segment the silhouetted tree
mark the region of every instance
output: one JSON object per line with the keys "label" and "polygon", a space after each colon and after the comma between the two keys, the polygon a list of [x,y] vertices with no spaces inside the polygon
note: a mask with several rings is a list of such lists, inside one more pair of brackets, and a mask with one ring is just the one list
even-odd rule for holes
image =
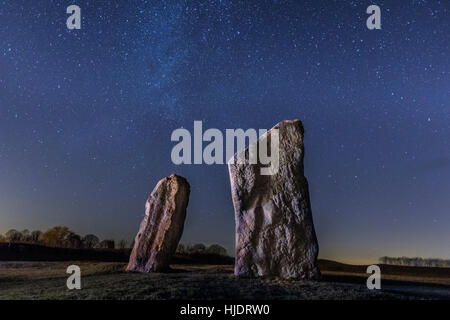
{"label": "silhouetted tree", "polygon": [[9,242],[16,242],[20,241],[22,236],[20,232],[14,229],[10,229],[12,230],[7,231],[5,235],[6,240]]}
{"label": "silhouetted tree", "polygon": [[379,258],[379,262],[382,264],[387,264],[388,258],[389,257],[384,256]]}
{"label": "silhouetted tree", "polygon": [[69,231],[64,237],[63,241],[63,245],[66,247],[71,248],[80,248],[82,243],[81,238],[79,235],[71,231]]}
{"label": "silhouetted tree", "polygon": [[120,240],[118,243],[118,248],[121,249],[125,249],[127,244],[126,240]]}
{"label": "silhouetted tree", "polygon": [[217,244],[213,244],[207,248],[207,252],[213,254],[219,255],[226,256],[228,255],[227,250],[223,247]]}
{"label": "silhouetted tree", "polygon": [[42,233],[42,232],[38,230],[35,230],[31,232],[30,239],[31,237],[31,242],[36,243],[38,243],[41,235]]}
{"label": "silhouetted tree", "polygon": [[98,237],[92,234],[89,234],[82,238],[83,246],[86,248],[92,248],[96,247],[99,243],[100,241]]}
{"label": "silhouetted tree", "polygon": [[113,240],[104,240],[100,242],[98,247],[100,248],[107,249],[115,249],[115,241]]}
{"label": "silhouetted tree", "polygon": [[176,251],[176,253],[181,254],[182,254],[186,253],[186,249],[184,245],[182,244],[178,244]]}
{"label": "silhouetted tree", "polygon": [[413,258],[403,257],[381,257],[379,262],[391,265],[407,266],[426,267],[439,267],[446,268],[450,267],[450,260],[438,259],[425,259],[418,257]]}
{"label": "silhouetted tree", "polygon": [[27,229],[25,229],[21,231],[21,241],[24,242],[31,242],[31,234],[29,230]]}
{"label": "silhouetted tree", "polygon": [[206,251],[206,247],[205,245],[200,243],[201,244],[195,244],[189,247],[188,248],[189,253],[204,253]]}

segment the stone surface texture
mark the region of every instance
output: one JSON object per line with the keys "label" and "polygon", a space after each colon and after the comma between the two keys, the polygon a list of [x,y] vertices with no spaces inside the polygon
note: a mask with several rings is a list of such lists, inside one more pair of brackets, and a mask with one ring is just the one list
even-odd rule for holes
{"label": "stone surface texture", "polygon": [[[233,203],[235,211],[236,233],[235,274],[244,277],[277,277],[285,279],[317,279],[321,277],[317,262],[318,250],[318,244],[314,227],[307,180],[304,175],[304,130],[301,120],[282,121],[264,135],[260,137],[259,142],[268,143],[270,151],[270,140],[274,129],[278,129],[279,137],[279,171],[272,175],[261,175],[260,168],[265,166],[259,163],[255,164],[228,162]],[[249,148],[244,151],[248,156]]]}

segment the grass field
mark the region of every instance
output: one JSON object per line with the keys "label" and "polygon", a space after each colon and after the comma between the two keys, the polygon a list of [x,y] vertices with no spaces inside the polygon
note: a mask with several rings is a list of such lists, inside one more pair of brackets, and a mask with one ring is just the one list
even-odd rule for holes
{"label": "grass field", "polygon": [[[401,267],[386,266],[390,273],[382,276],[382,291],[371,291],[366,288],[365,283],[367,277],[362,266],[350,266],[329,261],[321,261],[323,280],[319,282],[309,281],[285,281],[277,279],[244,279],[234,277],[232,265],[173,265],[170,273],[141,274],[124,272],[125,264],[110,262],[0,262],[0,299],[151,299],[155,300],[168,299],[202,300],[215,299],[450,299],[450,283],[447,269],[422,274],[414,273],[412,269],[401,272]],[[82,290],[68,290],[66,286],[66,267],[72,264],[80,265],[82,273]]]}

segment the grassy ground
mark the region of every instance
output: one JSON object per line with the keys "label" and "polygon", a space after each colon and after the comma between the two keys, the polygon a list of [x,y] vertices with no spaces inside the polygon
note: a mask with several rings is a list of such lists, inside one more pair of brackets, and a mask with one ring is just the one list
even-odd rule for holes
{"label": "grassy ground", "polygon": [[[450,286],[426,287],[432,291],[417,290],[417,284],[408,286],[409,290],[402,290],[403,283],[391,282],[387,290],[377,291],[369,291],[364,284],[367,275],[354,272],[323,270],[324,278],[321,282],[305,281],[284,281],[277,279],[245,279],[237,278],[233,275],[232,266],[196,265],[174,265],[172,273],[158,274],[144,274],[124,272],[125,263],[79,262],[0,262],[0,299],[185,299],[189,300],[226,299],[397,299],[450,298]],[[69,291],[66,286],[66,267],[71,264],[80,265],[82,273],[82,289]]]}

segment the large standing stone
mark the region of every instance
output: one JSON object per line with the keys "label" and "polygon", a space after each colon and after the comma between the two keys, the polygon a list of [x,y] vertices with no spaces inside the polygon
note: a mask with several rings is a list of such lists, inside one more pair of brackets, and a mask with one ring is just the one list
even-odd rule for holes
{"label": "large standing stone", "polygon": [[246,162],[242,164],[237,164],[238,153],[234,157],[234,161],[229,162],[229,170],[233,202],[235,211],[236,235],[235,274],[248,277],[261,276],[278,277],[288,279],[316,279],[320,277],[317,261],[318,245],[313,223],[307,180],[304,175],[304,167],[303,163],[304,153],[304,129],[300,120],[292,120],[279,123],[259,139],[257,143],[264,142],[271,149],[270,141],[275,129],[279,129],[279,171],[272,175],[261,175],[260,168],[265,166],[259,163],[250,165],[248,159],[249,148],[244,151],[247,155]]}
{"label": "large standing stone", "polygon": [[147,200],[146,205],[145,217],[141,223],[130,258],[127,271],[154,272],[164,271],[168,269],[171,258],[175,252],[183,231],[187,205],[189,200],[190,188],[189,184],[185,178],[173,174],[159,181]]}

